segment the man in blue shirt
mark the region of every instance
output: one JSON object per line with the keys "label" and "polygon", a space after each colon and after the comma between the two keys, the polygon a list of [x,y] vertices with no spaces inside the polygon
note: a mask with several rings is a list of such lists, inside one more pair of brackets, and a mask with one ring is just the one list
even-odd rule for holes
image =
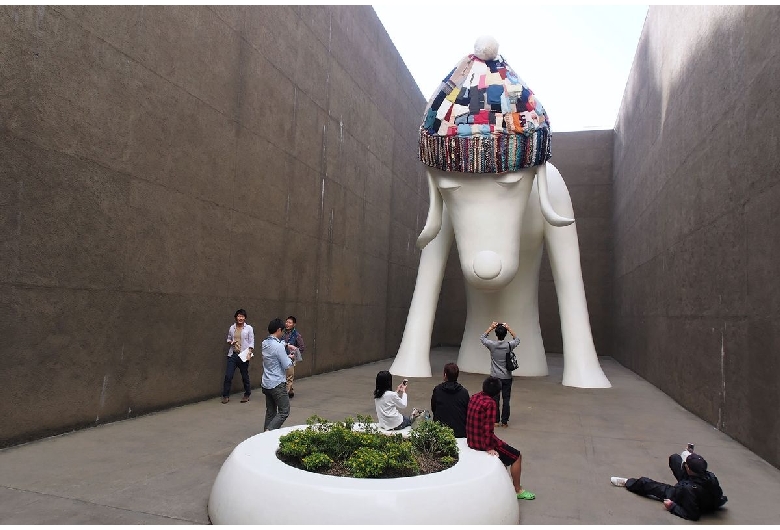
{"label": "man in blue shirt", "polygon": [[290,402],[286,387],[286,371],[293,363],[294,354],[287,354],[284,344],[281,339],[284,327],[284,323],[277,317],[269,323],[268,328],[269,335],[262,343],[263,376],[261,382],[262,391],[266,398],[266,414],[264,424],[264,431],[279,429],[290,414]]}

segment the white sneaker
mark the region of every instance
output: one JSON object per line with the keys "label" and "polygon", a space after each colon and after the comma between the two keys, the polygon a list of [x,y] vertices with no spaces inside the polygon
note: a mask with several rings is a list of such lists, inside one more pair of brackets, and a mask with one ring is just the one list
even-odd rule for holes
{"label": "white sneaker", "polygon": [[627,480],[626,478],[618,477],[611,477],[611,481],[612,485],[619,487],[625,487],[626,485]]}

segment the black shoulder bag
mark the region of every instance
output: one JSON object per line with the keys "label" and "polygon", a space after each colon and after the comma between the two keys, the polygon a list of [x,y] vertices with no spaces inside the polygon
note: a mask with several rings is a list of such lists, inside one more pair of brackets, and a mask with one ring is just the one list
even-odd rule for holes
{"label": "black shoulder bag", "polygon": [[505,360],[507,371],[511,372],[517,369],[519,365],[515,354],[512,350],[511,344],[509,350],[506,354],[506,360]]}

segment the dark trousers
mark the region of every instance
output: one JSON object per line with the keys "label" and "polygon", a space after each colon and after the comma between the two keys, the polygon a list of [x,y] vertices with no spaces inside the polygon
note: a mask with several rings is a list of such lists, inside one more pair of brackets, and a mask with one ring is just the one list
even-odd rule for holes
{"label": "dark trousers", "polygon": [[[659,500],[670,499],[674,500],[675,486],[668,484],[655,481],[646,477],[641,477],[637,479],[633,478],[628,479],[626,483],[626,488],[633,493],[644,496],[653,497]],[[678,482],[687,477],[687,473],[682,468],[682,459],[680,454],[674,454],[669,457],[669,466],[677,481]]]}
{"label": "dark trousers", "polygon": [[510,379],[499,379],[502,385],[501,390],[500,397],[503,402],[503,406],[500,405],[499,396],[498,394],[493,398],[496,403],[497,407],[496,423],[508,423],[510,412],[510,404],[511,390],[513,379],[509,378]]}
{"label": "dark trousers", "polygon": [[290,402],[286,387],[286,382],[284,382],[271,389],[262,388],[262,391],[266,398],[266,413],[264,423],[264,431],[279,429],[290,414]]}
{"label": "dark trousers", "polygon": [[234,353],[229,357],[227,359],[227,364],[223,387],[222,397],[229,397],[235,370],[237,367],[241,374],[244,390],[244,396],[251,396],[251,391],[249,375],[249,363],[242,361],[236,353]]}

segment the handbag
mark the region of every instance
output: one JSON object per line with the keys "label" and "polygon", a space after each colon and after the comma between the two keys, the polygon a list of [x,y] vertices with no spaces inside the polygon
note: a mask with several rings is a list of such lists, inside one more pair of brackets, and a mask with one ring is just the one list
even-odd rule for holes
{"label": "handbag", "polygon": [[507,371],[511,372],[515,370],[519,367],[517,359],[515,354],[512,349],[510,344],[509,350],[506,354],[506,360],[505,360]]}

